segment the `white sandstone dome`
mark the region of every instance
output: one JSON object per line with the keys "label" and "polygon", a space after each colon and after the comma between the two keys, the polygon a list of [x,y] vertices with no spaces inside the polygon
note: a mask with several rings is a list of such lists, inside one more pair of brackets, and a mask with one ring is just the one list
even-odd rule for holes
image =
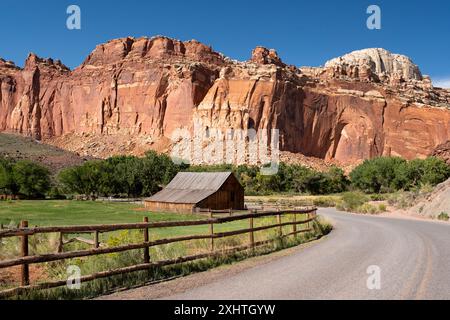
{"label": "white sandstone dome", "polygon": [[406,80],[422,80],[423,78],[419,67],[407,56],[392,53],[382,48],[372,48],[370,49],[366,49],[355,51],[340,57],[328,61],[325,65],[326,68],[332,68],[338,66],[352,66],[356,67],[369,66],[372,72],[380,76],[386,75],[390,77],[394,75],[401,76]]}

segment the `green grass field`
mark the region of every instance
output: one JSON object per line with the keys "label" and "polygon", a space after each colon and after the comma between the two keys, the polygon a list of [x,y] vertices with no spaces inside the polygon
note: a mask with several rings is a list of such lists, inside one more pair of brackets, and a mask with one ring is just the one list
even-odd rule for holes
{"label": "green grass field", "polygon": [[29,221],[29,225],[47,226],[64,225],[108,224],[121,223],[131,223],[142,222],[144,216],[148,216],[151,221],[155,221],[179,219],[192,219],[196,217],[192,215],[156,214],[145,211],[143,206],[135,204],[86,201],[58,200],[41,201],[37,200],[21,201],[12,201],[0,202],[0,223],[9,224],[10,222],[17,223],[23,220]]}

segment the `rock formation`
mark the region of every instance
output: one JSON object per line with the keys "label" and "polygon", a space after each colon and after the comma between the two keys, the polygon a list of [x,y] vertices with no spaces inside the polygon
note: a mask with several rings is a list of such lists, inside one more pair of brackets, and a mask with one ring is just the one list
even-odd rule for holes
{"label": "rock formation", "polygon": [[438,146],[433,151],[431,155],[432,156],[440,158],[447,162],[450,166],[450,140]]}
{"label": "rock formation", "polygon": [[150,149],[167,152],[175,145],[171,139],[178,128],[192,131],[195,121],[206,131],[212,128],[266,131],[273,129],[280,129],[280,150],[348,164],[381,155],[398,155],[406,158],[425,157],[438,145],[450,140],[450,91],[432,88],[430,78],[421,75],[419,68],[408,58],[380,49],[363,50],[330,61],[322,68],[300,68],[285,65],[275,51],[257,46],[248,62],[234,61],[214,51],[209,47],[196,41],[181,41],[159,36],[152,38],[129,38],[117,39],[98,46],[79,67],[71,71],[60,62],[30,54],[22,70],[11,63],[0,59],[0,130],[22,134],[83,154],[104,157],[118,153],[140,154]]}
{"label": "rock formation", "polygon": [[394,54],[384,49],[376,48],[355,51],[340,57],[331,60],[326,63],[324,67],[334,70],[339,74],[345,74],[352,78],[360,78],[364,80],[370,80],[386,82],[387,79],[393,82],[396,80],[403,81],[416,80],[421,81],[423,78],[418,66],[413,63],[411,59],[403,55]]}
{"label": "rock formation", "polygon": [[450,214],[450,179],[438,185],[430,194],[426,195],[424,199],[419,199],[421,200],[408,211],[414,215],[426,217],[436,219],[443,213]]}

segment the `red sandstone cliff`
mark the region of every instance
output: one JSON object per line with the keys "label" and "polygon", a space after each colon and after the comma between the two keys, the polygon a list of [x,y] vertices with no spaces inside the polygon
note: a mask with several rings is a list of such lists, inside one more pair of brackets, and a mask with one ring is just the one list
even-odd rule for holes
{"label": "red sandstone cliff", "polygon": [[163,37],[119,39],[97,46],[80,67],[71,71],[59,62],[30,55],[22,70],[11,63],[0,59],[0,131],[14,132],[34,137],[70,150],[95,156],[106,156],[119,153],[139,154],[149,149],[168,151],[172,144],[170,139],[175,129],[182,128],[192,129],[194,118],[205,128],[266,129],[276,128],[280,129],[280,146],[282,150],[330,160],[335,159],[343,163],[351,163],[379,155],[398,155],[408,158],[427,156],[440,144],[450,140],[450,92],[432,87],[431,83],[408,58],[379,49],[359,51],[328,62],[324,68],[300,68],[285,65],[274,50],[257,47],[248,62],[233,61],[196,41],[183,42]]}

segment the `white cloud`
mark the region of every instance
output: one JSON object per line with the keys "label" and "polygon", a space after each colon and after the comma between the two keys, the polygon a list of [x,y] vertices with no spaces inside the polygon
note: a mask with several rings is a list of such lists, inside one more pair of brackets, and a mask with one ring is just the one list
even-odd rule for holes
{"label": "white cloud", "polygon": [[433,86],[437,87],[446,88],[450,88],[450,77],[445,77],[447,78],[439,78],[433,79]]}

